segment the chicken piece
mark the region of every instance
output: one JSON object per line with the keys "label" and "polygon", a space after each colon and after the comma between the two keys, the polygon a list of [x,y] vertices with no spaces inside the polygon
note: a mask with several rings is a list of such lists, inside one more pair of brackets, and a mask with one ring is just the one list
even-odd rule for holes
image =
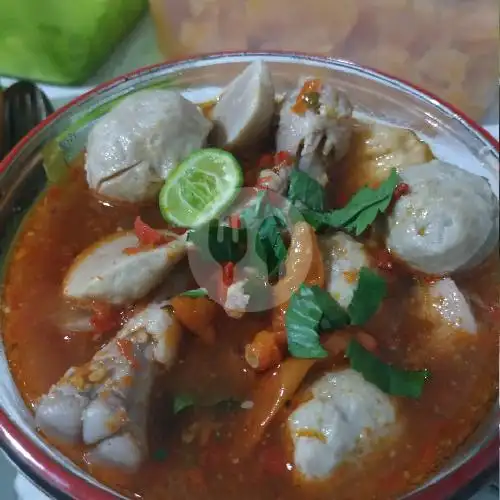
{"label": "chicken piece", "polygon": [[441,340],[445,340],[458,331],[465,332],[469,334],[477,334],[477,324],[468,301],[451,278],[445,278],[427,285],[418,285],[414,291],[412,298],[410,300],[410,306],[412,313],[432,324],[433,328],[432,336]]}
{"label": "chicken piece", "polygon": [[267,65],[258,59],[251,64],[226,87],[212,111],[212,117],[215,123],[215,142],[218,147],[233,148],[247,147],[256,143],[263,137],[269,134],[275,107],[275,98],[273,82]]}
{"label": "chicken piece", "polygon": [[[303,79],[296,90],[286,97],[282,105],[280,113],[280,120],[276,139],[278,151],[286,151],[295,156],[305,157],[300,168],[306,172],[312,167],[315,172],[314,177],[318,177],[317,168],[324,161],[324,171],[326,172],[326,157],[332,154],[334,161],[338,161],[346,154],[349,147],[352,127],[352,106],[347,97],[342,91],[335,90],[330,84],[323,83],[319,92],[318,109],[306,109],[304,113],[298,113],[294,111],[294,106],[301,91],[308,79]],[[319,156],[314,158],[314,153]]]}
{"label": "chicken piece", "polygon": [[170,369],[176,359],[181,332],[180,326],[169,310],[154,303],[133,316],[110,342],[95,354],[92,360],[83,366],[70,368],[59,382],[52,386],[47,395],[42,396],[36,409],[35,416],[37,426],[48,436],[60,441],[74,443],[82,442],[90,448],[87,454],[88,461],[134,470],[138,467],[147,454],[146,424],[151,386],[155,375],[155,361]]}
{"label": "chicken piece", "polygon": [[264,189],[275,192],[281,195],[285,193],[288,187],[290,175],[292,170],[287,164],[276,169],[265,169],[260,172],[257,182],[258,189]]}
{"label": "chicken piece", "polygon": [[333,172],[332,179],[343,198],[349,198],[366,185],[377,186],[388,177],[392,168],[396,168],[398,171],[410,165],[421,164],[433,160],[432,152],[427,144],[419,139],[417,135],[411,130],[374,122],[367,122],[355,121],[353,128],[353,132],[350,149],[338,169]]}
{"label": "chicken piece", "polygon": [[235,282],[228,287],[226,298],[224,305],[224,309],[227,315],[235,319],[238,319],[242,317],[246,311],[250,301],[250,295],[244,290],[249,280],[246,278]]}
{"label": "chicken piece", "polygon": [[305,481],[325,479],[333,472],[337,465],[349,457],[365,453],[377,446],[383,437],[394,437],[397,433],[396,407],[391,398],[367,381],[357,372],[351,369],[345,369],[340,371],[328,373],[313,384],[311,388],[313,398],[299,406],[288,418],[288,428],[294,447],[294,461],[296,470]]}
{"label": "chicken piece", "polygon": [[333,297],[342,307],[347,308],[351,301],[358,284],[359,272],[362,267],[369,267],[369,259],[363,245],[344,233],[339,232],[331,236],[324,236],[319,239],[319,245],[323,256],[325,273],[326,280],[325,287]]}
{"label": "chicken piece", "polygon": [[172,268],[176,264],[186,255],[185,237],[164,230],[165,237],[171,238],[170,242],[157,247],[136,252],[128,253],[125,249],[137,247],[139,242],[137,238],[133,232],[120,232],[104,238],[82,252],[76,259],[66,274],[63,285],[63,292],[65,296],[72,299],[87,300],[96,300],[117,305],[131,303],[144,296],[158,286]]}
{"label": "chicken piece", "polygon": [[110,198],[131,202],[142,202],[154,199],[172,168],[194,151],[199,149],[203,146],[212,127],[212,123],[206,119],[196,105],[186,99],[178,91],[154,89],[140,91],[128,96],[95,124],[89,134],[85,166],[89,187],[98,193]]}
{"label": "chicken piece", "polygon": [[401,172],[402,180],[410,186],[409,194],[400,198],[388,218],[388,230],[387,245],[391,251],[414,268],[426,273],[439,275],[472,268],[482,262],[493,250],[498,241],[499,232],[499,204],[486,179],[468,172],[456,166],[436,160],[425,164],[408,167]]}

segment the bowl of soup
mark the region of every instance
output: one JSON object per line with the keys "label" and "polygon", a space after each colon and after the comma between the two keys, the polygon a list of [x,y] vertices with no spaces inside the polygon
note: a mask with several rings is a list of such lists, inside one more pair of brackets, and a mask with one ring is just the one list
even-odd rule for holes
{"label": "bowl of soup", "polygon": [[405,83],[351,63],[297,54],[230,53],[200,57],[146,68],[102,85],[60,109],[26,137],[0,165],[0,227],[2,270],[0,433],[4,450],[33,481],[56,498],[233,499],[334,499],[446,498],[496,460],[500,267],[498,244],[498,144],[479,126],[435,97]]}

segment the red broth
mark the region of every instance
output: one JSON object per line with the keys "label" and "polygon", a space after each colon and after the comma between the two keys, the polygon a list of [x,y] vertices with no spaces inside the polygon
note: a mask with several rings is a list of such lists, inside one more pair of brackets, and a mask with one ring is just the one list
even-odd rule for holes
{"label": "red broth", "polygon": [[[382,310],[367,328],[379,343],[381,358],[404,367],[427,367],[432,375],[420,400],[400,398],[397,404],[402,433],[379,451],[342,464],[329,479],[310,486],[297,479],[286,432],[286,418],[298,401],[292,400],[281,410],[250,456],[241,456],[239,439],[246,434],[241,427],[246,410],[233,401],[248,401],[262,378],[273,374],[255,374],[246,364],[243,357],[244,345],[267,323],[264,315],[248,315],[240,320],[229,319],[221,310],[216,322],[216,343],[210,347],[186,333],[180,359],[172,371],[159,377],[155,384],[149,422],[150,457],[137,474],[128,475],[94,467],[90,472],[100,480],[124,494],[141,498],[169,500],[217,499],[238,500],[301,500],[305,497],[312,500],[390,499],[410,490],[438,469],[476,427],[489,410],[498,388],[498,325],[488,308],[473,307],[479,328],[478,335],[458,334],[454,342],[430,343],[430,326],[411,315],[411,301],[404,296],[416,277],[396,270],[397,292],[386,300]],[[81,164],[76,164],[63,184],[50,187],[29,214],[16,241],[6,279],[4,340],[13,377],[27,405],[31,407],[69,367],[86,362],[109,338],[61,331],[57,319],[62,306],[61,285],[65,273],[77,254],[98,239],[120,229],[130,229],[137,214],[154,227],[166,227],[155,207],[112,205],[99,201],[88,191]],[[456,279],[462,289],[479,297],[485,305],[499,305],[500,266],[497,252],[477,270]],[[171,410],[173,392],[193,394],[207,406],[188,409],[174,417]],[[83,458],[84,448],[63,446],[53,443],[82,468],[89,468]],[[339,197],[343,188],[341,177],[332,188],[332,195]],[[309,375],[310,380],[318,376],[325,367],[318,366]]]}

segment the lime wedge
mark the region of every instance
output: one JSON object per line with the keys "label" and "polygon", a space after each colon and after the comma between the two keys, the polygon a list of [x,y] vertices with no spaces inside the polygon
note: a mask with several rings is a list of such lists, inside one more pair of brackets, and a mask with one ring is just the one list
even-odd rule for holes
{"label": "lime wedge", "polygon": [[206,148],[192,154],[175,168],[168,177],[160,192],[159,203],[161,214],[165,220],[178,226],[195,228],[215,218],[225,210],[234,200],[238,194],[242,185],[242,169],[234,156],[226,151],[214,148]]}

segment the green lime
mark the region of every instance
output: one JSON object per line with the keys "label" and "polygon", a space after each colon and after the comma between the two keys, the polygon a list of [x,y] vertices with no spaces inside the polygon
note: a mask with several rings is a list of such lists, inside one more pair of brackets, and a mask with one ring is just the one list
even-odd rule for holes
{"label": "green lime", "polygon": [[241,168],[235,157],[227,151],[214,148],[206,148],[192,154],[175,168],[168,177],[160,192],[159,203],[161,213],[165,220],[181,227],[197,227],[215,218],[234,201],[240,190],[243,178]]}

